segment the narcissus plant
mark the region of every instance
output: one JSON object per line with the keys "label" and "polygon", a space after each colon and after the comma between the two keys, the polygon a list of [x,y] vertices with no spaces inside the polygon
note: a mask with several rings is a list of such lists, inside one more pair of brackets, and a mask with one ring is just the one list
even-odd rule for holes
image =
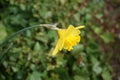
{"label": "narcissus plant", "polygon": [[79,43],[81,39],[80,34],[81,33],[79,29],[81,29],[85,27],[83,26],[74,27],[73,25],[69,25],[68,28],[69,29],[58,29],[57,32],[58,32],[59,38],[56,45],[55,49],[53,51],[52,56],[55,56],[58,52],[59,51],[63,50],[61,49],[66,49],[66,50],[70,51],[74,48],[72,47],[75,46]]}

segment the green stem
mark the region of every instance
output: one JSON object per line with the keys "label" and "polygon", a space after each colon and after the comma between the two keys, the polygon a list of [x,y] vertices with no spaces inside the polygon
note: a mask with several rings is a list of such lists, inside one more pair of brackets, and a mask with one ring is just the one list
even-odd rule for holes
{"label": "green stem", "polygon": [[35,28],[42,26],[48,28],[55,30],[58,30],[60,28],[57,28],[58,23],[54,23],[56,24],[43,24],[35,25],[28,27],[25,28],[15,33],[10,36],[1,44],[0,43],[0,47],[2,47],[6,44],[13,38],[17,35],[25,31],[30,29]]}
{"label": "green stem", "polygon": [[15,33],[10,36],[1,44],[0,45],[1,48],[3,46],[7,43],[13,38],[17,35],[27,30],[41,26],[39,25],[35,25],[33,26],[27,27]]}

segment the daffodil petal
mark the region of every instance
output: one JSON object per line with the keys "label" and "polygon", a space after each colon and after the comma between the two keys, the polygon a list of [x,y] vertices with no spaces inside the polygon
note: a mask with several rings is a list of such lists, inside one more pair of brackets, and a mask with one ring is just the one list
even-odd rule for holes
{"label": "daffodil petal", "polygon": [[86,26],[80,26],[76,27],[76,29],[81,29],[85,27]]}
{"label": "daffodil petal", "polygon": [[68,29],[66,31],[65,35],[63,36],[64,38],[70,35],[71,35],[72,31],[74,30],[74,26],[73,25],[69,25]]}
{"label": "daffodil petal", "polygon": [[58,52],[58,51],[62,50],[64,43],[64,41],[61,37],[58,41],[56,46],[52,54],[52,56],[55,56]]}

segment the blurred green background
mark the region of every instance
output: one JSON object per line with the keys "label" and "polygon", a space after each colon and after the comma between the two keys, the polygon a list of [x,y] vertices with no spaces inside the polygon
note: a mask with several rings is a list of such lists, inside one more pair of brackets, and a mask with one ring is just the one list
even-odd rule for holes
{"label": "blurred green background", "polygon": [[50,54],[54,48],[58,38],[57,32],[46,28],[41,27],[28,30],[17,36],[4,46],[0,45],[0,80],[118,80],[118,77],[120,77],[120,20],[120,1],[118,0],[62,0],[0,0],[0,44],[5,41],[7,37],[16,32],[22,29],[33,25],[46,23],[49,24],[59,22],[58,28],[67,28],[69,24],[76,26],[81,25],[85,25],[85,28],[81,32],[81,42],[70,52],[63,50],[54,58],[50,57]]}

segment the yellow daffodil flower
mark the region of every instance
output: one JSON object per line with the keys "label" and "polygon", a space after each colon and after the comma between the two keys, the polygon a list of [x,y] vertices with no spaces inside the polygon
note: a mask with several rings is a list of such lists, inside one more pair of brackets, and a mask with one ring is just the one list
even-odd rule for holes
{"label": "yellow daffodil flower", "polygon": [[83,26],[79,26],[75,28],[73,25],[69,25],[68,29],[59,29],[58,31],[59,39],[55,48],[52,54],[52,56],[54,56],[59,52],[57,51],[61,51],[63,49],[68,49],[66,50],[70,51],[74,48],[72,47],[75,46],[79,43],[81,38],[79,34],[80,34],[79,28],[80,29],[85,27]]}

